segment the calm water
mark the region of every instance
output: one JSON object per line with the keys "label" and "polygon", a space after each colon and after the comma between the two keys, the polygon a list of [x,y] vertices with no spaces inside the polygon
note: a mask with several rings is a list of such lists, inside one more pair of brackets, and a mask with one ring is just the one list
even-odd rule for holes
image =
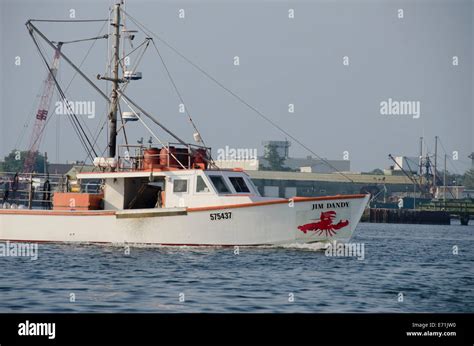
{"label": "calm water", "polygon": [[[365,259],[330,257],[310,246],[306,248],[241,248],[238,256],[232,248],[132,248],[129,256],[124,255],[123,248],[108,246],[39,245],[39,257],[35,262],[27,258],[0,257],[0,312],[474,312],[474,226],[441,226],[360,224],[352,241],[365,243]],[[453,256],[453,246],[458,246],[459,254]],[[404,296],[403,302],[397,301],[400,291]],[[70,302],[71,293],[75,294],[75,302]],[[288,301],[291,293],[295,301]],[[184,294],[184,303],[178,300]]]}

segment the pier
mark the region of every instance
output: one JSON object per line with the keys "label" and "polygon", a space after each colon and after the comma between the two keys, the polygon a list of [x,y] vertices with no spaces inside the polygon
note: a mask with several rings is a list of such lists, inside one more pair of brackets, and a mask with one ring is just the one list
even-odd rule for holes
{"label": "pier", "polygon": [[449,213],[453,218],[459,218],[462,225],[468,225],[470,218],[474,216],[474,199],[451,199],[449,200],[434,200],[429,203],[425,204],[421,207],[423,211],[435,212],[439,212],[441,211]]}
{"label": "pier", "polygon": [[472,199],[462,200],[434,200],[418,205],[416,209],[408,209],[402,208],[398,209],[392,208],[370,208],[365,211],[362,220],[363,222],[382,223],[395,223],[428,224],[449,225],[452,219],[459,219],[462,225],[468,225],[470,219],[474,217],[474,202]]}
{"label": "pier", "polygon": [[362,221],[374,223],[386,223],[409,224],[421,224],[444,225],[449,225],[451,220],[450,213],[444,211],[424,210],[402,209],[376,208],[370,208],[365,211]]}

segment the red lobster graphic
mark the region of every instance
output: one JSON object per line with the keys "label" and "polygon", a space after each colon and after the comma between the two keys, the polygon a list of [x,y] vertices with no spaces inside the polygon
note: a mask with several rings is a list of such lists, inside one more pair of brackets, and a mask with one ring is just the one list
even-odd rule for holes
{"label": "red lobster graphic", "polygon": [[309,231],[315,231],[317,235],[322,235],[324,232],[326,236],[331,236],[335,235],[337,230],[347,226],[350,222],[347,220],[340,220],[337,224],[333,224],[334,219],[336,215],[336,211],[328,211],[326,212],[321,212],[320,216],[319,221],[312,223],[305,224],[297,227],[300,230],[306,234]]}

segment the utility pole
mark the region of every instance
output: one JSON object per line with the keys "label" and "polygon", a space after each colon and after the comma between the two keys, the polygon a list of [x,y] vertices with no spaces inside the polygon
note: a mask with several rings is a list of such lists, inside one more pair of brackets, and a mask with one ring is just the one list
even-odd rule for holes
{"label": "utility pole", "polygon": [[47,174],[48,173],[47,164],[48,157],[47,152],[45,152],[44,157],[44,164],[43,162],[44,166],[43,168],[44,170],[44,174]]}
{"label": "utility pole", "polygon": [[423,137],[420,137],[419,157],[419,170],[420,184],[423,184],[423,172],[422,174],[423,166]]}
{"label": "utility pole", "polygon": [[413,199],[413,209],[416,210],[416,184],[414,184]]}
{"label": "utility pole", "polygon": [[109,153],[109,157],[114,158],[116,155],[116,143],[117,121],[118,100],[119,76],[119,64],[120,34],[120,3],[116,3],[114,6],[114,22],[110,25],[114,26],[114,31],[113,38],[114,36],[113,53],[113,64],[112,77],[111,79],[113,87],[112,88],[111,101],[109,113],[108,117],[109,119],[109,141],[108,145]]}
{"label": "utility pole", "polygon": [[472,160],[471,163],[471,169],[474,170],[474,152],[473,152],[467,157],[470,158]]}
{"label": "utility pole", "polygon": [[433,186],[436,190],[437,182],[437,150],[438,140],[438,136],[435,136],[435,141],[434,164],[433,181]]}
{"label": "utility pole", "polygon": [[445,203],[446,197],[446,183],[447,165],[447,154],[445,154],[444,157],[444,168],[443,187],[443,199]]}
{"label": "utility pole", "polygon": [[431,164],[428,152],[426,152],[425,161],[425,179],[428,193],[429,192],[433,190],[431,190],[430,177],[430,172]]}

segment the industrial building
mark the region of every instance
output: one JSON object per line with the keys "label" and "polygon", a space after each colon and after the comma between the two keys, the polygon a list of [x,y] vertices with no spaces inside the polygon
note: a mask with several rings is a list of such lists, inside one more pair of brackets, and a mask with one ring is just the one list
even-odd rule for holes
{"label": "industrial building", "polygon": [[313,196],[320,196],[338,194],[348,194],[364,192],[369,192],[375,195],[380,192],[388,196],[393,193],[406,193],[413,190],[413,183],[405,176],[401,176],[397,175],[389,176],[366,174],[346,173],[343,175],[335,173],[326,174],[322,173],[288,172],[267,171],[247,171],[250,176],[262,195],[274,197]]}

